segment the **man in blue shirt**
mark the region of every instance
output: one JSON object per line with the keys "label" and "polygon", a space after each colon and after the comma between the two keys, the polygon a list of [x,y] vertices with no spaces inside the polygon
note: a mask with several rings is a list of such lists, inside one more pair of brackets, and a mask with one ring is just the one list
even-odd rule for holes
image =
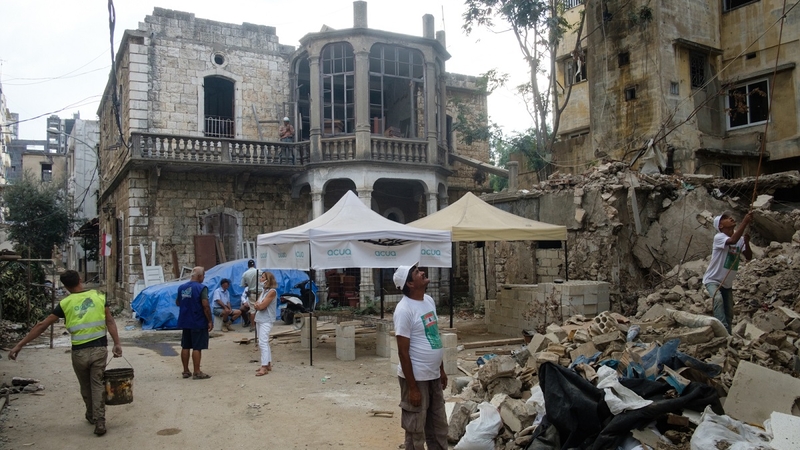
{"label": "man in blue shirt", "polygon": [[[204,277],[204,268],[199,266],[193,268],[190,281],[180,286],[176,300],[176,305],[179,306],[178,328],[182,329],[181,350],[181,358],[183,366],[183,378],[204,379],[211,378],[208,374],[201,372],[200,368],[201,356],[201,351],[208,348],[209,334],[213,327],[213,320],[209,304],[207,287],[202,284]],[[188,367],[190,350],[193,364],[194,373],[190,372]]]}

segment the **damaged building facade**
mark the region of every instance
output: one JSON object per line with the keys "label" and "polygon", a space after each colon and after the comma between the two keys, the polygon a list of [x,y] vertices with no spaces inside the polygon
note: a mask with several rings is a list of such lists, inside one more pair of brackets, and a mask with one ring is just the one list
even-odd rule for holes
{"label": "damaged building facade", "polygon": [[[322,214],[348,190],[356,191],[365,204],[386,217],[404,224],[442,208],[468,191],[486,191],[485,179],[474,176],[475,169],[453,159],[456,154],[466,160],[489,161],[488,143],[462,144],[451,131],[454,103],[468,104],[477,116],[487,117],[486,95],[475,77],[446,73],[445,62],[449,59],[443,31],[435,32],[432,15],[422,17],[422,37],[368,29],[366,2],[355,1],[353,28],[334,30],[327,27],[303,37],[298,48],[281,44],[273,27],[245,23],[237,25],[196,18],[193,14],[157,8],[134,30],[126,30],[98,114],[100,118],[100,232],[108,236],[105,263],[105,289],[117,299],[130,301],[144,270],[140,244],[148,254],[155,241],[155,255],[147,255],[146,265],[162,266],[166,278],[180,275],[182,268],[200,265],[208,268],[224,260],[253,256],[249,246],[258,234],[294,227]],[[278,127],[286,115],[297,130],[293,142],[279,142]],[[372,270],[361,270],[361,295],[375,297]]]}
{"label": "damaged building facade", "polygon": [[[580,46],[576,47],[577,29],[570,30],[560,44],[556,67],[562,102],[567,88],[572,89],[559,129],[559,141],[553,149],[555,161],[561,171],[579,174],[595,161],[605,158],[627,162],[648,163],[666,172],[708,174],[730,178],[756,176],[763,142],[762,174],[797,169],[800,164],[800,79],[796,66],[800,56],[800,10],[789,10],[782,22],[784,3],[777,0],[751,0],[677,1],[656,3],[639,0],[628,2],[564,0],[565,18],[572,24],[580,23],[581,14],[586,14]],[[651,144],[655,152],[644,152]]]}

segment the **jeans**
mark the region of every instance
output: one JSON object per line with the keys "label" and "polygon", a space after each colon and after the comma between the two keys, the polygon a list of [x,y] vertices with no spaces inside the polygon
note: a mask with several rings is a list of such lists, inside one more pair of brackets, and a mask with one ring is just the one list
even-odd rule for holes
{"label": "jeans", "polygon": [[725,327],[729,334],[732,334],[733,306],[733,301],[732,288],[726,288],[722,287],[717,283],[707,283],[705,286],[706,290],[712,298],[713,304],[713,314]]}
{"label": "jeans", "polygon": [[103,397],[105,386],[103,379],[108,352],[106,347],[89,347],[78,350],[72,350],[72,365],[80,386],[80,392],[85,404],[86,412],[87,417],[93,417],[96,421],[105,420],[105,405]]}

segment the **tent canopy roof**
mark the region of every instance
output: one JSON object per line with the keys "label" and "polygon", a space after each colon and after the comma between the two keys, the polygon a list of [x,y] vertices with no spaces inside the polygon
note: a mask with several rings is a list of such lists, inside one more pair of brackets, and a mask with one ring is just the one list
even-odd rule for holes
{"label": "tent canopy roof", "polygon": [[380,242],[386,244],[392,241],[450,242],[450,232],[446,230],[425,229],[417,228],[395,222],[384,217],[369,208],[352,191],[348,191],[332,208],[317,218],[297,227],[281,231],[258,235],[256,245],[283,244],[315,240],[323,242],[361,240]]}
{"label": "tent canopy roof", "polygon": [[459,200],[443,209],[409,224],[414,227],[435,230],[449,230],[452,234],[452,241],[504,241],[525,240],[544,241],[542,240],[565,241],[567,237],[566,226],[549,224],[528,219],[502,210],[485,202],[469,191]]}

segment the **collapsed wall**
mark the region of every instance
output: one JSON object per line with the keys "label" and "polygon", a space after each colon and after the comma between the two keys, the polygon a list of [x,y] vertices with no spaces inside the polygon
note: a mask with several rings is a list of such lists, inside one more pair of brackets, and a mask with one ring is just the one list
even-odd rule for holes
{"label": "collapsed wall", "polygon": [[[794,199],[800,198],[800,173],[795,171],[744,179],[728,180],[702,175],[648,175],[630,171],[624,163],[601,164],[584,175],[553,176],[537,185],[513,194],[503,193],[486,196],[485,200],[502,209],[543,222],[567,225],[568,279],[573,280],[605,281],[611,284],[611,305],[625,313],[633,313],[639,293],[668,285],[667,273],[679,264],[710,257],[713,234],[713,217],[729,209],[738,220],[747,212],[752,201],[756,216],[750,228],[751,241],[755,246],[766,247],[772,242],[790,242],[795,231],[800,229],[800,215]],[[487,257],[490,270],[489,283],[499,291],[502,285],[530,283],[536,270],[530,242],[493,243]]]}

